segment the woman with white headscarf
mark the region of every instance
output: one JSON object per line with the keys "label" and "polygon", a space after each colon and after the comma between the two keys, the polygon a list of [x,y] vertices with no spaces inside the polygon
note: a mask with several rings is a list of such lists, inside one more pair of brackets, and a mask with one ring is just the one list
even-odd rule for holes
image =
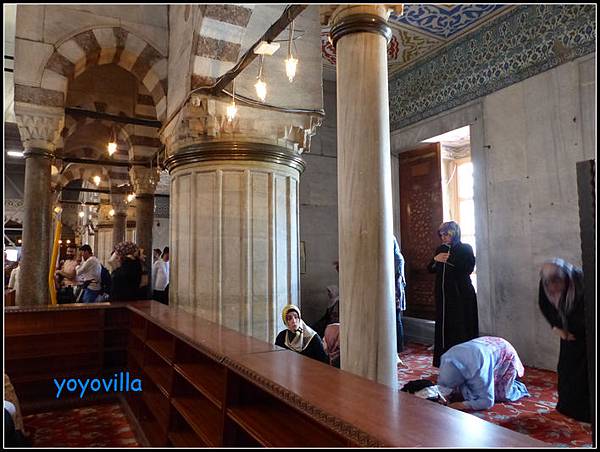
{"label": "woman with white headscarf", "polygon": [[295,351],[303,355],[325,363],[329,363],[329,359],[324,350],[322,341],[319,335],[313,330],[305,324],[301,318],[301,314],[299,308],[292,304],[287,304],[282,311],[282,319],[287,328],[280,332],[276,338],[275,345]]}
{"label": "woman with white headscarf", "polygon": [[585,324],[583,277],[582,271],[562,259],[555,258],[544,263],[540,271],[539,304],[542,313],[556,334],[560,337],[560,351],[557,371],[558,375],[558,402],[556,408],[558,412],[580,421],[590,422],[590,400],[588,378],[588,367]]}

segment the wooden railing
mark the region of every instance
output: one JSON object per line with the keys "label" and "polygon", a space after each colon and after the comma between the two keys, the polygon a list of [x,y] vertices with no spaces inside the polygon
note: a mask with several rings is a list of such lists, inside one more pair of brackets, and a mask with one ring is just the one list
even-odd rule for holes
{"label": "wooden railing", "polygon": [[[48,403],[67,403],[68,397],[57,400],[52,379],[62,375],[77,378],[109,376],[123,371],[142,381],[142,391],[117,394],[143,445],[156,446],[255,446],[300,447],[322,446],[461,447],[538,447],[548,445],[459,411],[400,392],[210,322],[183,311],[152,301],[125,304],[83,305],[61,305],[55,308],[5,308],[5,368],[23,404],[33,409]],[[81,402],[77,394],[67,394],[71,401]]]}

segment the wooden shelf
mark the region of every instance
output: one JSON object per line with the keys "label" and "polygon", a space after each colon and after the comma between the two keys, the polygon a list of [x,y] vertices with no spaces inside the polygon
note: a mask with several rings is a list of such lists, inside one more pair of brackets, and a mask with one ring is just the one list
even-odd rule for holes
{"label": "wooden shelf", "polygon": [[347,442],[340,438],[333,432],[329,433],[301,414],[296,412],[291,407],[285,412],[279,407],[264,404],[232,408],[227,410],[227,416],[263,446],[272,447],[347,447]]}
{"label": "wooden shelf", "polygon": [[221,418],[221,412],[207,402],[202,403],[201,399],[190,397],[178,397],[171,400],[172,405],[196,433],[208,446],[215,447],[220,446]]}
{"label": "wooden shelf", "polygon": [[168,437],[174,447],[201,447],[206,446],[200,437],[192,431],[188,430],[182,431],[174,431],[169,433]]}
{"label": "wooden shelf", "polygon": [[170,365],[172,364],[173,360],[172,361],[171,345],[167,341],[154,339],[155,340],[147,340],[146,345],[153,351]]}
{"label": "wooden shelf", "polygon": [[191,384],[196,389],[209,399],[218,409],[222,409],[222,399],[224,392],[224,371],[222,376],[216,375],[212,373],[213,369],[207,369],[207,366],[200,364],[187,363],[185,364],[175,364],[173,369],[177,372]]}
{"label": "wooden shelf", "polygon": [[143,342],[144,340],[144,333],[143,329],[139,328],[135,328],[130,329],[131,334],[138,338],[139,340]]}
{"label": "wooden shelf", "polygon": [[146,387],[142,390],[142,397],[151,411],[154,415],[159,423],[165,425],[169,425],[169,400],[167,396],[152,383],[147,381]]}
{"label": "wooden shelf", "polygon": [[27,383],[43,381],[53,381],[54,378],[58,379],[72,377],[74,372],[77,374],[77,378],[91,377],[95,375],[101,375],[102,369],[100,363],[94,365],[71,370],[66,373],[48,372],[47,371],[36,373],[31,373],[26,376],[11,375],[10,377],[12,385],[17,385],[20,383]]}
{"label": "wooden shelf", "polygon": [[94,328],[90,328],[84,329],[80,328],[64,329],[49,331],[39,331],[16,333],[5,333],[5,338],[11,338],[32,336],[51,335],[61,335],[73,333],[87,333],[100,332],[104,329],[100,326],[95,326]]}
{"label": "wooden shelf", "polygon": [[170,378],[170,374],[169,369],[161,366],[151,365],[144,365],[143,370],[148,376],[156,385],[163,393],[167,397],[169,397]]}
{"label": "wooden shelf", "polygon": [[53,351],[42,353],[22,354],[18,356],[11,356],[5,357],[5,361],[16,361],[45,358],[75,356],[93,353],[99,353],[103,351],[102,347],[99,344],[95,349],[79,350],[73,350]]}

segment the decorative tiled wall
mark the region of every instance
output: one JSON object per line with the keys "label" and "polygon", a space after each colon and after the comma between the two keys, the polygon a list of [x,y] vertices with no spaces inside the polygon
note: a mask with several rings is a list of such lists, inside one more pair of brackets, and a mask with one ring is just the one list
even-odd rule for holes
{"label": "decorative tiled wall", "polygon": [[169,218],[170,214],[170,197],[156,196],[154,199],[154,218]]}
{"label": "decorative tiled wall", "polygon": [[390,130],[396,130],[498,90],[596,50],[596,5],[558,5],[548,4],[521,6],[482,27],[474,32],[458,40],[411,67],[398,73],[390,81]]}

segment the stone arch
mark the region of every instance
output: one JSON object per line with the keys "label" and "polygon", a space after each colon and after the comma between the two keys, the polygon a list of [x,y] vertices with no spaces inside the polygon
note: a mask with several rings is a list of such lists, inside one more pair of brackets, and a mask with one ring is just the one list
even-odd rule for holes
{"label": "stone arch", "polygon": [[94,184],[93,177],[100,174],[103,179],[108,181],[108,186],[111,187],[111,178],[109,170],[105,167],[96,165],[76,163],[68,163],[61,172],[57,175],[55,183],[59,186],[64,187],[71,181],[79,179]]}
{"label": "stone arch", "polygon": [[229,5],[208,4],[200,7],[199,13],[201,17],[200,25],[194,29],[192,53],[193,58],[191,84],[192,89],[213,84],[217,78],[232,68],[237,62],[240,56],[242,42],[252,15],[257,12],[254,8],[258,8],[260,14],[260,6],[243,4]]}
{"label": "stone arch", "polygon": [[158,119],[162,121],[166,115],[167,71],[167,59],[151,45],[141,38],[121,27],[98,27],[87,30],[71,37],[56,45],[54,51],[47,61],[42,74],[42,81],[54,81],[49,83],[53,85],[56,91],[63,92],[63,106],[66,99],[69,82],[92,66],[114,63],[133,74],[137,78],[150,94],[154,102]]}

